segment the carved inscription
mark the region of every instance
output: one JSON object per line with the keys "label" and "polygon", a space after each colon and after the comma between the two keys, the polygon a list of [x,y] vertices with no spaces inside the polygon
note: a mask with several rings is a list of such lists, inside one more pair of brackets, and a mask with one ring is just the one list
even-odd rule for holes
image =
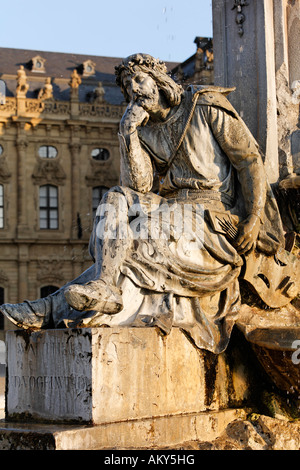
{"label": "carved inscription", "polygon": [[23,388],[28,389],[31,391],[35,390],[42,393],[48,390],[63,390],[67,392],[76,389],[77,393],[81,391],[86,391],[90,389],[91,385],[90,379],[85,376],[20,376],[16,375],[11,377],[12,385],[17,389]]}
{"label": "carved inscription", "polygon": [[23,413],[27,414],[28,419],[63,421],[74,420],[80,422],[90,422],[92,410],[92,390],[93,384],[91,368],[91,359],[92,349],[91,336],[84,332],[80,334],[70,330],[49,330],[33,332],[12,332],[8,337],[8,367],[6,404],[8,416],[13,415],[14,419]]}
{"label": "carved inscription", "polygon": [[[66,342],[62,342],[50,339],[42,345],[43,354],[45,354],[48,356],[74,355],[76,351],[75,348],[74,342],[70,340]],[[24,342],[17,342],[17,354],[23,355],[25,352],[36,356],[37,350],[41,351],[41,346],[36,342],[30,342],[28,345]]]}
{"label": "carved inscription", "polygon": [[10,377],[11,384],[17,391],[21,388],[28,390],[42,393],[47,391],[63,390],[70,393],[73,389],[77,392],[90,390],[91,385],[90,379],[85,375],[83,370],[79,370],[78,373],[72,368],[72,361],[67,361],[68,365],[66,368],[60,370],[55,366],[59,363],[64,363],[66,357],[75,359],[76,355],[83,359],[85,356],[88,362],[89,358],[89,352],[82,349],[82,344],[76,342],[71,335],[67,341],[62,341],[49,337],[47,341],[43,342],[42,344],[38,341],[18,341],[16,345],[17,356],[21,359],[26,356],[30,364],[34,364],[42,357],[44,361],[47,358],[44,364],[44,370],[33,367],[37,374],[28,374],[28,369],[24,370],[15,370],[15,374]]}

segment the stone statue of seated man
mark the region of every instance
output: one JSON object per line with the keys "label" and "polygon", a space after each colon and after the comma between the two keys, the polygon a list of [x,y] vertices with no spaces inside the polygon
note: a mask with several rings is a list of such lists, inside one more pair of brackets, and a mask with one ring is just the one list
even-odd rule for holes
{"label": "stone statue of seated man", "polygon": [[283,231],[277,205],[265,175],[264,165],[256,142],[244,123],[225,96],[233,90],[214,87],[190,87],[185,91],[167,73],[165,64],[146,54],[134,54],[123,61],[116,69],[116,80],[129,104],[120,123],[121,183],[106,193],[99,205],[90,242],[90,253],[95,263],[77,278],[46,298],[14,305],[6,304],[1,307],[2,313],[18,326],[24,328],[124,326],[157,326],[167,334],[173,326],[180,327],[190,336],[198,347],[217,353],[224,351],[228,344],[233,326],[238,318],[241,300],[239,279],[245,278],[267,305],[280,307],[290,302],[299,292],[299,270],[294,259],[285,252]]}

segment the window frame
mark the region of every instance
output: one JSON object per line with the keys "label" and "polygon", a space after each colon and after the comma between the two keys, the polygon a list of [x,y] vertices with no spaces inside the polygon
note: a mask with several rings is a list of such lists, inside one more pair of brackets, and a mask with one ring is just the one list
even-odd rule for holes
{"label": "window frame", "polygon": [[[38,154],[39,158],[47,160],[48,159],[52,160],[53,159],[57,158],[58,154],[58,152],[57,148],[53,145],[43,144],[44,145],[40,145],[38,149]],[[50,149],[54,149],[56,153],[55,152],[55,156],[50,156],[49,151],[50,153]],[[46,149],[46,155],[44,156],[40,154],[41,149]]]}
{"label": "window frame", "polygon": [[[97,162],[107,162],[111,157],[111,153],[109,149],[105,147],[93,147],[90,153],[90,157],[93,158],[91,159]],[[92,153],[96,151],[99,151],[99,155],[101,155],[101,153],[107,153],[107,158],[97,158],[96,155],[94,157]]]}
{"label": "window frame", "polygon": [[[49,184],[39,186],[39,230],[59,230],[59,193],[58,186],[53,185]],[[41,198],[46,199],[46,205],[41,205]],[[56,220],[56,226],[51,228],[51,221]],[[46,190],[46,195],[41,195],[41,191],[44,187]],[[55,189],[56,193],[56,196],[51,195],[51,189]],[[41,218],[41,211],[46,212],[46,217]],[[44,227],[41,226],[41,222],[42,220],[46,221],[46,226]],[[53,199],[57,200],[56,201],[56,205],[52,205],[53,203]],[[50,216],[56,213],[56,217],[52,217]],[[50,201],[52,197],[52,202]]]}
{"label": "window frame", "polygon": [[[105,193],[109,190],[109,187],[108,187],[101,185],[97,185],[99,186],[94,186],[92,189],[92,213],[93,219],[94,219],[96,215],[97,209],[102,198]],[[94,207],[94,202],[96,199],[96,197],[94,195],[95,190],[99,190],[99,196],[97,196],[98,203],[97,204],[97,208],[95,205]]]}

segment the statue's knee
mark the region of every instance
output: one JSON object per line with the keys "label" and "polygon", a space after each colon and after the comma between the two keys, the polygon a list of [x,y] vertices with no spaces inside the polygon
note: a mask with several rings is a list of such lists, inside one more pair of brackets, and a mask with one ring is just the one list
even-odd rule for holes
{"label": "statue's knee", "polygon": [[99,206],[98,205],[97,214],[99,216],[103,216],[106,211],[115,215],[119,214],[120,212],[123,213],[127,211],[127,202],[125,197],[122,193],[110,191],[108,191],[103,197]]}

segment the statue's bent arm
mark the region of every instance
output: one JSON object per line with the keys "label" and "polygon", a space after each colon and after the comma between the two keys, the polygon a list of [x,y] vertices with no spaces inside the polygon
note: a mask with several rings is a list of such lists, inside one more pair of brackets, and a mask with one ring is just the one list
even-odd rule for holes
{"label": "statue's bent arm", "polygon": [[219,108],[211,106],[208,107],[204,106],[203,110],[206,116],[207,121],[218,143],[229,159],[235,169],[236,169],[241,186],[246,208],[247,215],[255,214],[261,219],[265,204],[266,198],[266,179],[262,159],[258,150],[257,143],[241,119],[235,117]]}

